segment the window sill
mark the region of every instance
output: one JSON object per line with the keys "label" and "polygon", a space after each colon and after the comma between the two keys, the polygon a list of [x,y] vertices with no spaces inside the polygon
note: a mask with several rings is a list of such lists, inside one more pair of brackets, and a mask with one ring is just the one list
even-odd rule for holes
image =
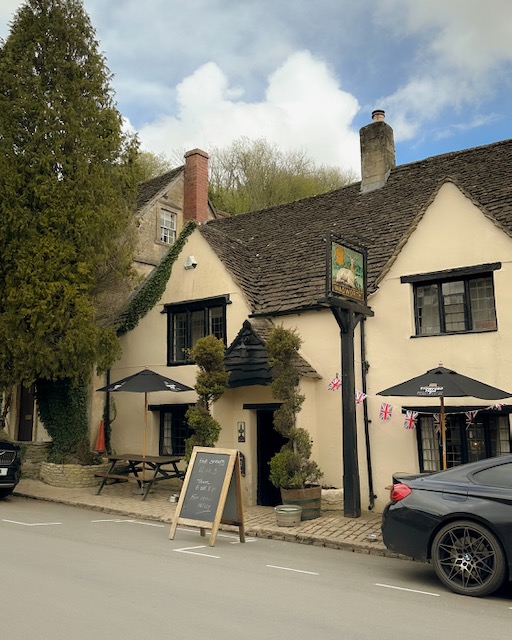
{"label": "window sill", "polygon": [[439,337],[446,336],[471,335],[477,334],[498,332],[498,329],[496,328],[492,329],[484,329],[472,330],[453,332],[435,333],[429,334],[423,334],[409,336],[414,339],[421,338]]}

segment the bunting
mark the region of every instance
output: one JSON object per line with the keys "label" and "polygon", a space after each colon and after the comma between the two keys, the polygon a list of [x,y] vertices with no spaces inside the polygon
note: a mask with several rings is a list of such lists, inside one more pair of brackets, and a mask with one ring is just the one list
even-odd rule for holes
{"label": "bunting", "polygon": [[404,424],[404,428],[409,430],[414,429],[416,428],[416,424],[418,416],[418,412],[414,411],[410,411],[408,410],[405,415]]}
{"label": "bunting", "polygon": [[466,428],[467,428],[473,424],[474,424],[476,416],[478,413],[477,409],[474,411],[469,411],[465,412],[466,418]]}
{"label": "bunting", "polygon": [[366,394],[360,391],[356,390],[355,395],[355,400],[356,404],[360,404],[367,396]]}
{"label": "bunting", "polygon": [[381,420],[390,420],[392,416],[393,407],[391,404],[385,403],[381,403],[380,411],[379,416]]}
{"label": "bunting", "polygon": [[338,373],[336,373],[335,378],[330,382],[328,386],[328,390],[333,391],[334,391],[341,388],[341,380]]}

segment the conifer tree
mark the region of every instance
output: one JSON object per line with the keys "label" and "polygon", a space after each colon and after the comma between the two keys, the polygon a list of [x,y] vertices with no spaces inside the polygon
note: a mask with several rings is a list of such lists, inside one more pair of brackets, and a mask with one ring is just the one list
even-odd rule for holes
{"label": "conifer tree", "polygon": [[71,382],[71,389],[87,380],[94,365],[106,368],[120,352],[110,310],[118,303],[117,292],[129,288],[134,241],[134,217],[137,175],[133,168],[138,146],[136,138],[123,133],[122,118],[117,109],[110,84],[111,75],[99,50],[94,30],[80,0],[26,0],[14,16],[7,40],[0,44],[0,386],[45,381]]}

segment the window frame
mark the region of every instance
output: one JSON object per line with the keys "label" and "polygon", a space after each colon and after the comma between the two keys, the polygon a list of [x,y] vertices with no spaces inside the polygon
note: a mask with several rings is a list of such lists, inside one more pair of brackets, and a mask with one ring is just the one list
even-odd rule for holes
{"label": "window frame", "polygon": [[[509,455],[512,451],[512,437],[509,417],[509,413],[494,413],[479,411],[475,419],[475,423],[472,427],[467,425],[465,413],[449,413],[445,415],[447,434],[447,460],[449,468],[477,460],[503,455]],[[418,459],[420,472],[441,471],[442,449],[439,435],[435,432],[432,414],[419,414],[416,428]],[[473,459],[469,450],[473,442],[484,448],[483,454]],[[428,450],[424,445],[432,442],[438,439],[438,445]],[[504,439],[500,437],[502,431],[507,433],[508,438]],[[506,424],[500,425],[500,418],[506,418]],[[450,441],[453,441],[453,449],[450,454]],[[454,432],[454,438],[450,438],[449,430]],[[459,445],[458,460],[455,450]],[[497,438],[496,442],[492,439],[494,434]],[[480,430],[480,439],[476,432]],[[470,435],[473,429],[475,436]],[[431,433],[427,433],[427,428]],[[418,410],[417,406],[414,410]]]}
{"label": "window frame", "polygon": [[228,304],[231,304],[228,293],[225,295],[164,305],[162,313],[167,314],[167,366],[175,366],[194,363],[186,358],[180,359],[176,358],[175,347],[175,325],[174,320],[176,316],[180,315],[185,317],[184,328],[184,350],[189,349],[195,344],[194,337],[194,328],[193,319],[197,317],[198,312],[203,312],[202,321],[203,326],[202,337],[211,334],[209,330],[212,310],[221,310],[221,318],[215,318],[215,320],[220,321],[220,328],[224,345],[227,346],[227,317],[226,309]]}
{"label": "window frame", "polygon": [[[497,331],[498,325],[495,290],[493,272],[501,268],[501,263],[490,263],[442,271],[400,277],[401,283],[408,283],[413,285],[413,296],[415,331],[415,337],[426,337],[467,333],[477,333]],[[494,315],[494,326],[490,328],[474,328],[474,313],[472,312],[470,283],[483,278],[489,279]],[[464,329],[447,329],[447,307],[445,303],[448,295],[443,292],[443,284],[461,282],[463,286],[462,296],[463,296]],[[432,294],[437,296],[437,305],[431,305],[430,309],[437,311],[437,323],[438,331],[422,332],[419,299],[420,287],[428,287],[428,286],[437,288]]]}
{"label": "window frame", "polygon": [[[176,212],[166,207],[160,206],[159,210],[158,239],[159,242],[168,246],[172,246],[176,242],[177,234],[177,223],[178,217]],[[170,220],[175,225],[165,226],[164,223],[164,216],[168,215]],[[168,235],[170,240],[168,241],[164,239],[164,235]]]}

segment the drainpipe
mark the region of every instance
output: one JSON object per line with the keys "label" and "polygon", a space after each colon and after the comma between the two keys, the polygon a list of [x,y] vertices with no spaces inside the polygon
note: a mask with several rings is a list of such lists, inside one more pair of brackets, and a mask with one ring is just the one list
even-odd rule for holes
{"label": "drainpipe", "polygon": [[[376,495],[374,494],[373,483],[373,478],[371,458],[371,449],[369,429],[369,423],[367,402],[366,397],[363,401],[364,423],[364,428],[366,452],[369,494],[369,504],[368,508],[371,512],[374,508]],[[369,367],[368,363],[366,360],[365,337],[365,326],[366,318],[362,318],[360,325],[360,340],[361,356],[362,378],[362,391],[366,396],[367,388],[366,378]]]}

